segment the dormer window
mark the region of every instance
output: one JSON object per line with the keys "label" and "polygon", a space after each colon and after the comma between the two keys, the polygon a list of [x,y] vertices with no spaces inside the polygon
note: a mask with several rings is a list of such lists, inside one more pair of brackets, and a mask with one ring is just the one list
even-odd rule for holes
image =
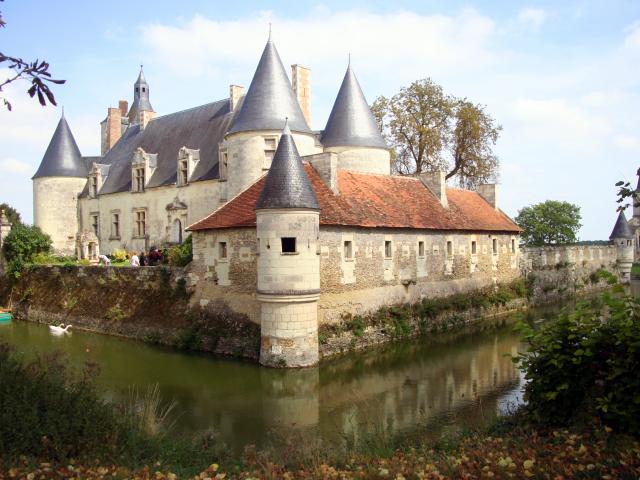
{"label": "dormer window", "polygon": [[90,171],[88,177],[88,193],[90,198],[96,198],[106,178],[108,175],[110,165],[105,165],[93,163]]}
{"label": "dormer window", "polygon": [[199,150],[195,149],[190,149],[183,145],[178,154],[177,167],[177,185],[182,186],[187,185],[190,181],[194,170],[200,158],[199,155]]}
{"label": "dormer window", "polygon": [[277,146],[277,137],[264,137],[265,147],[265,162],[263,168],[265,169],[269,169],[275,153]]}
{"label": "dormer window", "polygon": [[131,190],[133,192],[144,192],[147,185],[157,166],[157,154],[150,154],[145,152],[142,148],[138,148],[134,153],[131,165],[132,169]]}

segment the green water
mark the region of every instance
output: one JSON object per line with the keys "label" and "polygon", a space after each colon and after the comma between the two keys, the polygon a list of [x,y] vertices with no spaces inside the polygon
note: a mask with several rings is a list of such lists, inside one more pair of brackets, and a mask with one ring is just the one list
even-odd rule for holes
{"label": "green water", "polygon": [[453,337],[440,334],[431,339],[415,339],[327,361],[317,368],[294,370],[277,370],[262,368],[250,363],[184,354],[130,340],[78,331],[60,337],[51,335],[48,327],[24,322],[0,325],[0,340],[8,341],[27,356],[56,351],[64,352],[72,364],[81,365],[86,361],[96,362],[101,368],[96,381],[107,399],[127,399],[131,385],[144,389],[155,383],[159,385],[163,401],[176,401],[174,435],[214,432],[236,453],[250,443],[262,448],[275,447],[297,438],[338,446],[352,445],[365,437],[377,434],[408,433],[425,428],[435,437],[451,429],[486,422],[521,401],[522,377],[506,354],[516,354],[522,345],[510,326]]}

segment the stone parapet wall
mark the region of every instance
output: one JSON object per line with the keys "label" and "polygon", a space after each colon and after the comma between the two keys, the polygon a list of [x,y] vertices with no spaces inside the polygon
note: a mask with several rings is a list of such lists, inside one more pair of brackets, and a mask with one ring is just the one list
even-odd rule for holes
{"label": "stone parapet wall", "polygon": [[532,247],[526,247],[522,249],[521,262],[521,268],[525,271],[532,271],[543,270],[549,268],[554,268],[559,265],[564,266],[571,264],[575,264],[581,268],[591,269],[596,270],[604,266],[610,266],[616,262],[617,258],[617,251],[614,245],[560,245],[556,246]]}

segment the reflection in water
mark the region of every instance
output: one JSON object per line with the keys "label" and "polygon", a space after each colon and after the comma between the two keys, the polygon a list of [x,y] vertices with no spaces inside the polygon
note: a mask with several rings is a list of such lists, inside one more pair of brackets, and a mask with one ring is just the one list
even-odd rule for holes
{"label": "reflection in water", "polygon": [[474,425],[487,420],[504,411],[508,402],[521,402],[520,389],[522,378],[507,354],[516,354],[521,345],[510,327],[468,335],[445,343],[438,335],[439,343],[417,339],[331,360],[316,368],[293,370],[277,370],[260,368],[252,364],[183,354],[127,340],[77,331],[67,337],[51,337],[46,326],[17,322],[12,325],[0,327],[0,339],[8,341],[29,355],[60,350],[66,353],[72,363],[79,365],[88,360],[97,362],[102,369],[97,381],[107,397],[117,399],[126,396],[128,387],[135,384],[142,388],[158,382],[164,400],[176,400],[180,415],[175,427],[179,433],[192,434],[214,429],[233,450],[240,451],[247,443],[262,446],[299,435],[335,446],[356,444],[364,435],[409,433],[421,427],[438,437],[440,430],[461,425]]}

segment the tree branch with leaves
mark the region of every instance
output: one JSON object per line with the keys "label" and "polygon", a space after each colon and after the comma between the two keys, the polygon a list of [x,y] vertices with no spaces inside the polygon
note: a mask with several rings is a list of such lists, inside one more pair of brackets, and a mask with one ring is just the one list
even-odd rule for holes
{"label": "tree branch with leaves", "polygon": [[[45,60],[26,61],[21,58],[10,56],[0,52],[0,66],[5,66],[13,71],[13,75],[9,76],[3,81],[0,80],[0,98],[6,108],[10,111],[12,110],[12,105],[6,97],[1,94],[6,86],[18,80],[28,80],[32,85],[28,88],[27,93],[32,97],[37,96],[38,101],[42,106],[46,106],[48,101],[52,105],[57,105],[54,95],[50,88],[49,84],[64,84],[66,80],[53,79],[48,71],[50,66]],[[0,11],[0,28],[6,27],[6,23],[3,18]]]}

